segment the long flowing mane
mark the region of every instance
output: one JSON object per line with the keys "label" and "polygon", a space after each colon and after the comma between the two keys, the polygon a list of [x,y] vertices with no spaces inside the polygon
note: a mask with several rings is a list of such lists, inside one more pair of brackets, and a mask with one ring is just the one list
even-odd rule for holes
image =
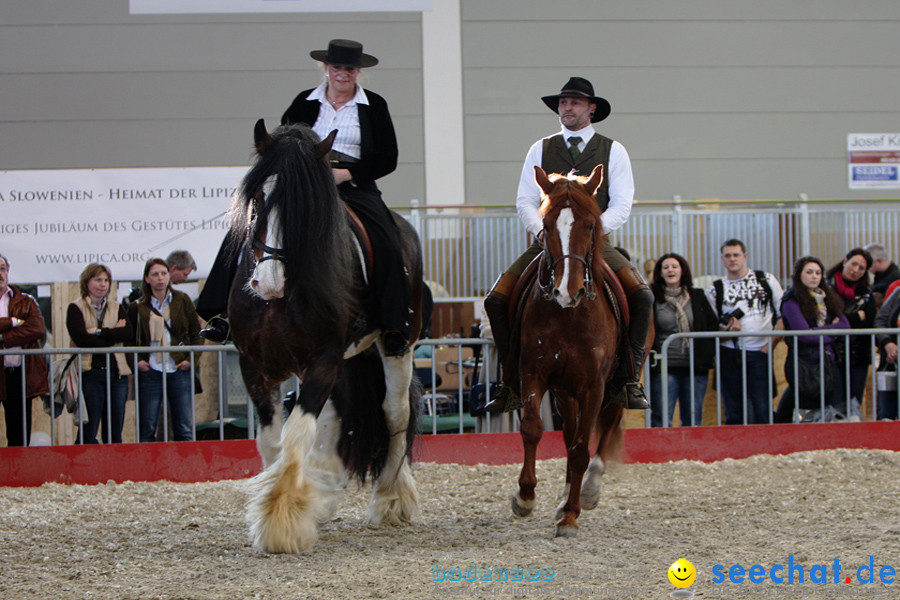
{"label": "long flowing mane", "polygon": [[[257,159],[236,192],[232,207],[231,241],[240,240],[241,262],[231,286],[228,304],[233,343],[238,350],[242,378],[259,416],[258,447],[266,469],[253,480],[247,514],[254,547],[267,552],[300,552],[316,542],[318,523],[330,521],[347,477],[375,478],[367,519],[372,526],[410,522],[418,512],[418,494],[408,461],[417,430],[421,388],[412,378],[411,355],[390,356],[379,341],[381,326],[371,305],[357,251],[358,247],[326,157],[335,134],[321,140],[304,125],[281,126],[268,133],[261,118],[253,129]],[[396,218],[405,267],[410,279],[412,303],[397,308],[410,310],[411,343],[421,326],[422,256],[417,234],[408,222]],[[302,382],[286,420],[281,384],[295,374]]]}
{"label": "long flowing mane", "polygon": [[330,318],[354,305],[346,283],[353,278],[352,255],[350,251],[350,236],[345,213],[337,192],[330,166],[318,153],[319,137],[306,125],[289,125],[276,128],[266,144],[257,147],[258,160],[245,177],[233,201],[231,233],[233,238],[243,238],[248,229],[252,240],[268,224],[271,210],[277,207],[285,273],[285,300],[298,302],[308,310],[314,310],[323,318]]}

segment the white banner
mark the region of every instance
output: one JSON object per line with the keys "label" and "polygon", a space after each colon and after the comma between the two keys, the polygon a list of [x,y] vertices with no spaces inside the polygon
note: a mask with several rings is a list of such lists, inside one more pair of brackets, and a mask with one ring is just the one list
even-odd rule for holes
{"label": "white banner", "polygon": [[900,189],[900,133],[878,133],[874,134],[849,134],[847,139],[848,157],[848,179],[849,189]]}
{"label": "white banner", "polygon": [[234,191],[247,171],[247,167],[212,167],[208,168],[180,168],[0,171],[0,252],[10,260],[13,283],[45,283],[59,281],[77,281],[82,269],[93,261],[109,266],[115,280],[141,280],[145,260],[154,257],[166,257],[171,250],[186,249],[194,256],[199,269],[192,278],[206,277],[227,229],[226,214]]}
{"label": "white banner", "polygon": [[326,2],[319,0],[130,0],[129,5],[130,14],[183,14],[206,13],[284,13],[317,12],[415,12],[432,10],[432,0],[330,0]]}

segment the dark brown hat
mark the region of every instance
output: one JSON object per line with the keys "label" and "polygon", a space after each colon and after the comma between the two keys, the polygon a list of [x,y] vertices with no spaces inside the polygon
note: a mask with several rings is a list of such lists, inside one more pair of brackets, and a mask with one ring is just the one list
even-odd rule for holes
{"label": "dark brown hat", "polygon": [[323,50],[311,51],[310,55],[313,59],[328,64],[337,66],[360,67],[370,67],[378,64],[378,59],[362,52],[363,45],[353,40],[335,39],[329,42],[327,51]]}
{"label": "dark brown hat", "polygon": [[597,108],[592,117],[591,122],[596,123],[608,117],[611,111],[611,107],[608,101],[603,98],[595,96],[592,84],[586,79],[579,77],[571,77],[567,83],[563,86],[559,94],[542,97],[543,102],[552,110],[558,114],[558,109],[559,99],[563,97],[584,98],[590,102],[596,104]]}

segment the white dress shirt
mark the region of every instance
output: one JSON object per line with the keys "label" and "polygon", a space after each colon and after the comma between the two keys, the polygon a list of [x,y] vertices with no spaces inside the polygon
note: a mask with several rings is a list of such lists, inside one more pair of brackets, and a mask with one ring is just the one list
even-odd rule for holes
{"label": "white dress shirt", "polygon": [[[603,177],[609,181],[609,204],[602,217],[604,232],[608,234],[624,225],[630,215],[634,194],[634,183],[630,159],[623,145],[617,141],[613,141],[610,152],[608,170]],[[543,140],[539,140],[530,147],[523,166],[518,187],[516,206],[519,216],[527,231],[536,236],[544,227],[539,211],[540,203],[540,189],[535,181],[534,166],[542,165]],[[583,151],[588,142],[596,132],[591,124],[579,131],[570,131],[563,127],[562,134],[567,146],[569,137],[578,136],[583,139],[578,148]]]}
{"label": "white dress shirt", "polygon": [[323,82],[308,95],[307,100],[319,100],[321,105],[317,119],[312,129],[322,140],[333,130],[337,128],[338,132],[332,146],[334,150],[358,159],[361,158],[361,133],[357,105],[360,104],[369,105],[368,99],[362,87],[357,84],[355,96],[346,103],[336,110],[327,99],[326,94],[327,82]]}

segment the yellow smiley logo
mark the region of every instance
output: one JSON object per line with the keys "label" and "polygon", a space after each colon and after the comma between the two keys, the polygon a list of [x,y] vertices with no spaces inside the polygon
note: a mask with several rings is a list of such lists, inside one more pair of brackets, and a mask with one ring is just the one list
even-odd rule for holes
{"label": "yellow smiley logo", "polygon": [[693,564],[685,559],[681,557],[670,566],[667,573],[670,582],[675,586],[679,588],[686,588],[693,584],[696,578],[697,572]]}

